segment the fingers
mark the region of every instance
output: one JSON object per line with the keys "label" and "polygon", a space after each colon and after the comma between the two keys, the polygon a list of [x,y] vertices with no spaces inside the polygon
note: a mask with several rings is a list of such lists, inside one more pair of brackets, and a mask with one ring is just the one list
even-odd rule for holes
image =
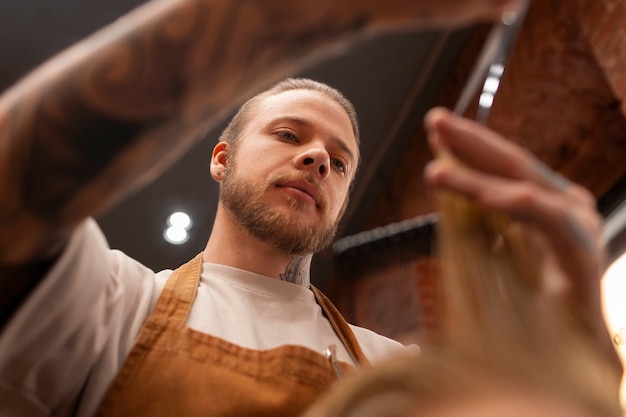
{"label": "fingers", "polygon": [[478,123],[455,115],[445,108],[435,108],[428,113],[425,120],[426,127],[429,133],[430,144],[436,154],[446,149],[457,159],[469,167],[484,173],[513,180],[529,181],[550,189],[560,191],[567,191],[587,204],[595,205],[595,200],[591,194],[582,187],[572,183],[549,168],[528,151],[507,140],[497,133]]}
{"label": "fingers", "polygon": [[438,108],[432,110],[427,114],[425,122],[430,135],[431,144],[436,152],[441,149],[447,149],[459,159],[469,166],[491,174],[519,180],[530,178],[546,185],[553,185],[545,171],[532,172],[542,164],[534,158],[528,151],[515,145],[498,134],[484,126],[465,118],[458,117],[446,109]]}
{"label": "fingers", "polygon": [[[448,151],[459,164],[450,164],[444,157],[434,161],[427,167],[426,178],[432,185],[459,193],[477,202],[487,209],[508,214],[519,220],[528,221],[549,229],[560,225],[565,228],[564,224],[566,217],[594,217],[595,221],[589,223],[594,236],[600,233],[599,217],[595,209],[595,199],[589,191],[557,174],[526,150],[507,140],[497,133],[478,123],[455,115],[446,109],[438,108],[428,113],[426,120],[430,143],[436,155]],[[584,211],[585,215],[576,216],[572,213],[578,210]],[[580,235],[577,240],[584,244],[584,238]],[[570,224],[571,234],[581,235],[574,231]]]}
{"label": "fingers", "polygon": [[[479,171],[460,164],[452,164],[445,161],[435,161],[426,168],[425,176],[432,185],[458,193],[476,202],[489,211],[504,213],[518,220],[532,223],[543,229],[554,232],[556,238],[565,234],[570,238],[574,237],[577,245],[587,249],[593,246],[593,240],[599,238],[601,229],[598,216],[586,193],[577,190],[578,186],[572,185],[565,189],[555,189],[530,180],[513,179]],[[585,223],[584,227],[575,226],[581,222]],[[563,242],[570,246],[571,242]]]}
{"label": "fingers", "polygon": [[600,279],[606,267],[606,247],[602,239],[603,221],[596,209],[595,198],[588,190],[561,177],[530,153],[476,122],[458,117],[443,109],[434,109],[425,118],[431,146],[439,157],[428,166],[425,172],[426,180],[435,187],[461,194],[489,211],[506,214],[511,218],[532,245],[530,249],[541,271],[537,296],[542,300],[558,300],[596,340],[601,343],[611,361],[616,358],[607,335],[602,309]]}
{"label": "fingers", "polygon": [[505,139],[495,132],[473,121],[458,117],[444,109],[433,109],[426,117],[426,126],[429,133],[429,142],[437,155],[451,154],[452,158],[438,158],[429,165],[425,172],[426,180],[436,188],[445,189],[465,196],[490,211],[506,214],[543,235],[562,270],[567,274],[582,299],[598,289],[597,283],[604,267],[604,247],[601,242],[602,220],[595,208],[595,199],[589,191],[555,173],[526,150]]}

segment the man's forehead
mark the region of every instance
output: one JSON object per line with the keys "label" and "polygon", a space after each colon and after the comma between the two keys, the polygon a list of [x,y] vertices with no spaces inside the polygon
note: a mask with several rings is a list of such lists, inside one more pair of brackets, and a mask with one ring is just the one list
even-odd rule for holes
{"label": "man's forehead", "polygon": [[293,89],[270,94],[262,97],[259,103],[261,108],[266,107],[276,108],[287,107],[295,105],[309,106],[313,103],[320,105],[325,105],[340,108],[343,113],[345,113],[343,107],[332,98],[321,92],[313,90],[303,89]]}
{"label": "man's forehead", "polygon": [[335,100],[324,93],[312,90],[298,89],[281,92],[263,97],[257,102],[250,121],[256,120],[261,123],[270,123],[274,120],[283,119],[288,119],[299,120],[304,124],[311,124],[315,121],[310,119],[306,116],[315,117],[321,112],[324,112],[325,126],[334,119],[336,126],[342,126],[345,130],[350,132],[350,138],[346,137],[342,138],[345,140],[351,139],[356,142],[354,135],[354,127],[344,107]]}

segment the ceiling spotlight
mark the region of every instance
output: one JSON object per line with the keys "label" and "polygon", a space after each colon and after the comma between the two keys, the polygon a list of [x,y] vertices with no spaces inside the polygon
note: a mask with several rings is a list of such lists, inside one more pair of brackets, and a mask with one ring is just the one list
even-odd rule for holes
{"label": "ceiling spotlight", "polygon": [[189,235],[187,231],[183,228],[172,227],[168,227],[164,232],[164,239],[171,244],[180,245],[184,243],[189,239]]}
{"label": "ceiling spotlight", "polygon": [[191,227],[192,224],[190,216],[184,212],[179,211],[173,213],[168,217],[167,222],[168,226],[173,227],[181,228],[187,230]]}
{"label": "ceiling spotlight", "polygon": [[192,223],[190,216],[188,214],[179,211],[171,214],[167,219],[167,225],[168,225],[163,234],[165,240],[171,244],[180,245],[188,241],[189,237],[188,231],[191,227]]}

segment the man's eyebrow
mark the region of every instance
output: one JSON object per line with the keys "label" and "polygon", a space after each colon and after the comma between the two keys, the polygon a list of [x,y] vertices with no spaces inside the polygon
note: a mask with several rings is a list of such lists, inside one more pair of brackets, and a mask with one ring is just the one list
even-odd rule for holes
{"label": "man's eyebrow", "polygon": [[[291,116],[286,116],[273,119],[269,124],[269,126],[274,126],[281,123],[292,123],[303,127],[309,129],[314,128],[313,123],[305,119],[297,117]],[[335,145],[341,148],[344,152],[348,154],[351,163],[355,163],[356,159],[354,154],[347,145],[345,141],[337,137],[333,136],[331,139]]]}

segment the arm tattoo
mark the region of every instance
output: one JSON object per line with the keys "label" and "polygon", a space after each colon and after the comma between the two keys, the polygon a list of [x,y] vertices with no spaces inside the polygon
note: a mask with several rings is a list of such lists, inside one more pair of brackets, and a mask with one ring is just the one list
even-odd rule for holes
{"label": "arm tattoo", "polygon": [[311,256],[297,256],[292,258],[285,270],[284,273],[280,274],[280,279],[285,281],[304,286],[308,286],[310,281],[310,266]]}
{"label": "arm tattoo", "polygon": [[233,105],[253,92],[299,68],[305,56],[312,56],[324,46],[369,24],[368,14],[337,2],[321,0],[312,6],[307,1],[277,0],[261,2],[249,0],[167,0],[148,3],[113,25],[57,57],[0,97],[0,208],[0,262],[22,262],[37,256],[42,249],[43,235],[53,236],[61,228],[75,224],[83,218],[109,207],[140,185],[152,179],[206,133]]}

